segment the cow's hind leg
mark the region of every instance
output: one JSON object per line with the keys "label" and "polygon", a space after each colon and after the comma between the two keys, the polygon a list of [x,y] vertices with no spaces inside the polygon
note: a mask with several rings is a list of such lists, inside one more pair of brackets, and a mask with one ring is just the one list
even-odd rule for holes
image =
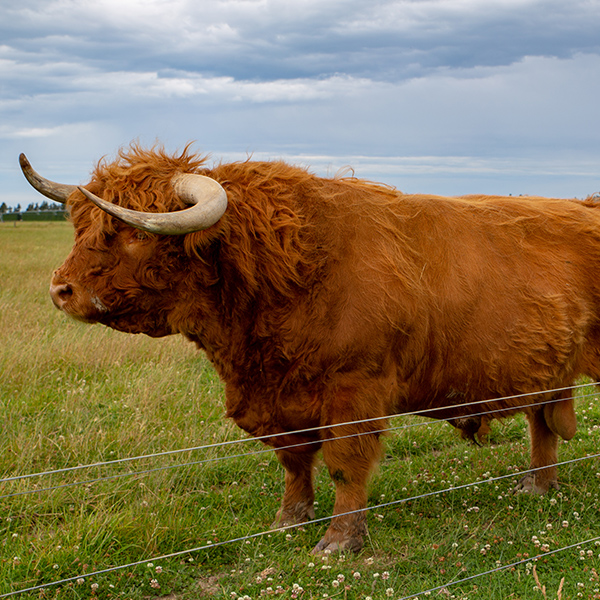
{"label": "cow's hind leg", "polygon": [[547,492],[550,487],[558,488],[556,463],[557,459],[558,436],[548,425],[544,416],[544,408],[540,408],[527,414],[529,425],[531,441],[531,464],[532,472],[523,477],[515,487],[515,491],[523,491],[543,494]]}
{"label": "cow's hind leg", "polygon": [[531,468],[540,470],[533,471],[524,477],[517,485],[516,490],[530,491],[542,494],[547,492],[550,487],[558,488],[556,464],[558,460],[558,436],[569,441],[576,433],[577,424],[571,389],[562,392],[562,399],[546,404],[542,407],[527,414],[529,424],[531,440]]}
{"label": "cow's hind leg", "polygon": [[301,453],[284,450],[276,450],[276,454],[280,462],[285,469],[285,490],[280,509],[272,526],[277,527],[301,523],[313,519],[315,515],[314,510],[313,467],[318,446]]}

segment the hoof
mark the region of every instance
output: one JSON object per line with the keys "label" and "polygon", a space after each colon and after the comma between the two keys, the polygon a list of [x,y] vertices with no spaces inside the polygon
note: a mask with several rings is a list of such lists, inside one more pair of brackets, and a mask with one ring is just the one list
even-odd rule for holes
{"label": "hoof", "polygon": [[351,551],[357,553],[363,548],[363,541],[362,537],[356,537],[345,540],[336,541],[332,540],[331,541],[327,540],[325,535],[318,543],[311,552],[311,554],[316,555],[328,553],[337,553],[347,551]]}
{"label": "hoof", "polygon": [[559,489],[558,481],[537,482],[535,474],[531,473],[524,476],[516,485],[513,490],[513,493],[529,493],[543,495],[547,493],[550,488]]}

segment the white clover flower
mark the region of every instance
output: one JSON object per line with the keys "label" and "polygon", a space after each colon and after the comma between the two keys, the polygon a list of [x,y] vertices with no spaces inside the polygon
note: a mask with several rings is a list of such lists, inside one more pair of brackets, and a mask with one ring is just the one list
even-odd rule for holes
{"label": "white clover flower", "polygon": [[394,592],[393,588],[387,588],[386,591],[386,596],[388,597],[392,597],[394,593]]}

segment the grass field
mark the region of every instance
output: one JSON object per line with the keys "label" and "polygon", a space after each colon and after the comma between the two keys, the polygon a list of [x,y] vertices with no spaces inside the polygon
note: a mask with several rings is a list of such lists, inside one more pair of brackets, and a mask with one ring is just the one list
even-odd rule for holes
{"label": "grass field", "polygon": [[[19,598],[253,598],[401,598],[443,586],[419,597],[469,599],[551,599],[600,598],[600,543],[583,541],[600,536],[600,464],[597,457],[560,467],[561,489],[542,497],[511,493],[518,472],[528,465],[528,442],[525,420],[520,417],[494,424],[490,443],[480,448],[461,440],[448,424],[409,417],[395,419],[392,425],[422,424],[389,433],[384,459],[370,486],[369,538],[361,554],[313,556],[309,552],[328,526],[326,521],[224,544],[220,543],[268,531],[283,490],[283,474],[273,454],[254,441],[127,461],[121,459],[209,445],[246,437],[224,418],[223,388],[203,355],[181,338],[151,339],[73,322],[52,307],[47,291],[51,273],[69,253],[73,234],[67,222],[0,224],[0,402],[2,434],[0,438],[0,595],[65,579],[71,581],[15,596]],[[561,461],[600,453],[600,404],[591,386],[578,390],[578,435],[560,448]],[[333,506],[333,487],[324,468],[317,475],[317,517],[329,516]],[[110,464],[8,481],[18,476],[99,463]],[[453,583],[515,562],[520,564],[459,583]],[[386,506],[378,505],[422,495],[428,496]],[[125,567],[87,578],[83,574]]]}

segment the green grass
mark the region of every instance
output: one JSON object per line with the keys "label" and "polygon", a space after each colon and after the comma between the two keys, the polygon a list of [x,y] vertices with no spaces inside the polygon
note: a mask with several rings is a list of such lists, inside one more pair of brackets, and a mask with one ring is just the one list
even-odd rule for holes
{"label": "green grass", "polygon": [[[447,424],[410,418],[394,420],[395,426],[422,421],[422,426],[392,432],[387,440],[386,454],[370,485],[369,538],[361,554],[315,557],[309,552],[325,531],[326,522],[221,545],[223,541],[267,531],[283,491],[283,474],[273,454],[255,442],[167,455],[0,484],[0,594],[174,553],[178,556],[16,596],[20,598],[117,598],[138,599],[170,596],[181,599],[279,596],[283,598],[399,598],[522,560],[526,563],[432,592],[429,597],[481,599],[600,598],[600,545],[579,543],[600,534],[600,466],[597,458],[560,467],[561,489],[543,497],[511,494],[517,472],[528,465],[528,442],[525,420],[519,417],[494,425],[490,443],[479,448],[462,441]],[[73,238],[69,223],[0,224],[0,408],[1,414],[0,479],[244,438],[242,432],[224,418],[223,388],[204,356],[179,337],[156,340],[73,322],[52,307],[47,291],[51,273],[68,254]],[[599,452],[600,406],[592,388],[584,388],[588,396],[578,401],[579,431],[574,440],[560,445],[561,461]],[[330,516],[334,491],[324,468],[317,476],[317,517]],[[503,475],[507,478],[384,507],[377,505]],[[576,544],[572,549],[551,555],[549,551]],[[212,548],[186,552],[210,544]]]}

